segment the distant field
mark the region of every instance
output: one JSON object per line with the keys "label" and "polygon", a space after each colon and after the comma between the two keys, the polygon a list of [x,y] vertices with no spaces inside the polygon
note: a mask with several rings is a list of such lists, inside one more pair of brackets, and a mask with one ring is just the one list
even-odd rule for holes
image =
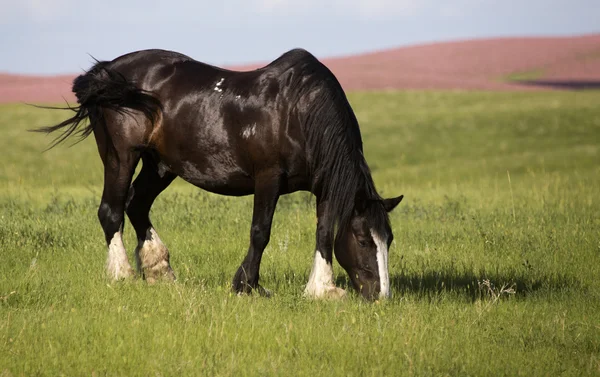
{"label": "distant field", "polygon": [[[335,74],[345,90],[380,90],[417,89],[439,90],[443,89],[462,90],[527,91],[545,89],[600,89],[600,33],[580,36],[558,37],[522,37],[479,39],[433,43],[399,47],[379,51],[340,57],[318,56]],[[71,91],[72,80],[76,75],[50,76],[30,76],[5,74],[0,71],[0,103],[30,102],[60,102],[64,99],[74,102],[75,98]],[[252,70],[263,66],[278,56],[273,56],[265,61],[247,65],[228,67],[235,70]],[[102,60],[112,60],[118,56],[96,56]],[[191,56],[197,60],[204,61],[203,56]],[[187,50],[180,53],[191,54]],[[218,62],[206,62],[218,65]]]}
{"label": "distant field", "polygon": [[[390,272],[394,297],[390,301],[369,304],[355,295],[341,301],[310,301],[301,296],[313,260],[315,224],[314,201],[307,192],[282,197],[276,212],[272,237],[263,259],[261,282],[275,293],[273,298],[232,296],[228,285],[248,246],[252,197],[232,198],[208,194],[178,180],[156,202],[152,214],[156,228],[171,251],[171,263],[179,279],[174,283],[149,286],[142,280],[111,283],[103,277],[106,250],[96,214],[101,192],[102,170],[93,139],[41,153],[51,139],[25,130],[63,120],[66,113],[13,105],[0,106],[1,139],[0,196],[0,376],[41,375],[197,376],[204,375],[394,376],[399,375],[517,376],[600,375],[600,92],[504,93],[416,92],[354,93],[350,97],[361,125],[366,155],[381,195],[405,194],[405,199],[391,216],[395,237],[390,256]],[[134,231],[126,225],[126,242],[131,256],[135,243]],[[336,264],[338,285],[349,286],[344,271]]]}

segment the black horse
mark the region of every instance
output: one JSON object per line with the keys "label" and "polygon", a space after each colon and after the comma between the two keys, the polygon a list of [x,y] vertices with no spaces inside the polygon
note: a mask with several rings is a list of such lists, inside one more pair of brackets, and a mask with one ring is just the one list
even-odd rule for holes
{"label": "black horse", "polygon": [[[36,130],[48,133],[62,131],[52,147],[74,134],[84,138],[93,132],[104,167],[104,188],[98,215],[108,246],[107,272],[115,280],[133,275],[122,240],[124,213],[128,215],[139,240],[135,253],[138,270],[148,282],[161,278],[175,279],[169,263],[169,252],[156,233],[149,218],[149,211],[155,199],[177,176],[207,191],[224,195],[238,196],[254,194],[254,205],[248,253],[233,278],[233,288],[237,293],[266,292],[259,284],[259,271],[262,254],[269,241],[273,215],[279,196],[301,190],[311,191],[316,197],[318,221],[314,262],[305,294],[311,297],[336,297],[346,293],[333,284],[332,249],[340,264],[348,273],[354,287],[366,298],[389,297],[388,249],[393,237],[388,214],[403,198],[383,199],[378,195],[362,150],[362,142],[357,120],[338,81],[329,69],[308,52],[296,48],[263,68],[247,72],[235,72],[204,64],[179,53],[160,50],[149,50],[130,53],[109,62],[98,62],[87,72],[74,80],[73,89],[80,106],[71,108],[76,114],[60,124]],[[131,185],[135,169],[141,158],[144,167]],[[82,124],[88,117],[89,125]]]}

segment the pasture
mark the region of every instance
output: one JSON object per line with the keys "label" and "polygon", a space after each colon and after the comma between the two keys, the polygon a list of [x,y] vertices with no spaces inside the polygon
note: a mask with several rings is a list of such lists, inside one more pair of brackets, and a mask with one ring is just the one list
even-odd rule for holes
{"label": "pasture", "polygon": [[[272,236],[261,265],[261,283],[275,294],[270,298],[232,295],[229,284],[248,247],[252,197],[232,198],[208,194],[178,179],[156,202],[151,213],[155,227],[170,250],[177,282],[149,285],[140,279],[111,283],[103,276],[107,250],[96,214],[102,187],[102,169],[93,138],[69,148],[65,144],[42,154],[51,139],[25,130],[64,120],[68,113],[16,105],[0,105],[0,257],[0,376],[41,375],[195,376],[200,375],[325,375],[329,376],[494,375],[600,375],[600,92],[513,93],[408,91],[402,92],[352,93],[349,97],[361,125],[365,154],[379,192],[386,197],[405,194],[404,200],[391,215],[395,238],[389,258],[393,299],[370,304],[355,295],[339,301],[310,301],[301,296],[313,262],[315,224],[314,199],[306,192],[281,197],[275,215]],[[136,240],[128,222],[124,234],[131,262]],[[349,287],[345,272],[334,263],[338,286]]]}

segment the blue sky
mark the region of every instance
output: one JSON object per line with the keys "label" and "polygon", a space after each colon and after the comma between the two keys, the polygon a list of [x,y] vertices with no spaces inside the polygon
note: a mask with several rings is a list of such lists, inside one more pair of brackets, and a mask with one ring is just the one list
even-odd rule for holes
{"label": "blue sky", "polygon": [[141,0],[0,0],[0,72],[53,74],[58,73],[78,73],[92,65],[88,53],[101,60],[110,60],[125,53],[146,48],[161,48],[179,51],[199,60],[218,65],[272,60],[288,49],[302,46],[320,57],[342,55],[426,42],[501,36],[575,35],[600,32],[600,2],[596,0],[381,0],[235,0],[207,1],[179,0],[163,1]]}

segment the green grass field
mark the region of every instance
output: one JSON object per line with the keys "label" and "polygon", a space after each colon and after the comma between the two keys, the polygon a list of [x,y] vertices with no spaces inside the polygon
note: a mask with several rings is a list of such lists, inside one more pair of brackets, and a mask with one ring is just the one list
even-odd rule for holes
{"label": "green grass field", "polygon": [[[378,189],[383,196],[405,195],[405,199],[391,216],[395,239],[389,256],[393,297],[390,301],[371,304],[354,295],[340,301],[310,301],[301,296],[313,262],[315,222],[314,201],[307,192],[285,196],[279,202],[270,243],[262,260],[262,284],[274,292],[273,298],[233,296],[228,286],[248,247],[252,197],[232,198],[208,194],[178,179],[158,200],[151,213],[157,230],[170,249],[177,282],[148,285],[140,279],[111,284],[104,276],[106,253],[102,231],[96,217],[103,175],[93,138],[71,147],[61,146],[41,154],[51,138],[25,130],[61,121],[68,114],[18,105],[0,105],[0,254],[0,376],[42,375],[55,376],[172,376],[225,375],[394,376],[398,375],[517,376],[600,375],[600,92],[526,93],[417,92],[350,94],[350,99],[361,125],[365,150]],[[125,232],[131,262],[136,237],[128,223]],[[344,271],[335,264],[338,286],[349,286]]]}

